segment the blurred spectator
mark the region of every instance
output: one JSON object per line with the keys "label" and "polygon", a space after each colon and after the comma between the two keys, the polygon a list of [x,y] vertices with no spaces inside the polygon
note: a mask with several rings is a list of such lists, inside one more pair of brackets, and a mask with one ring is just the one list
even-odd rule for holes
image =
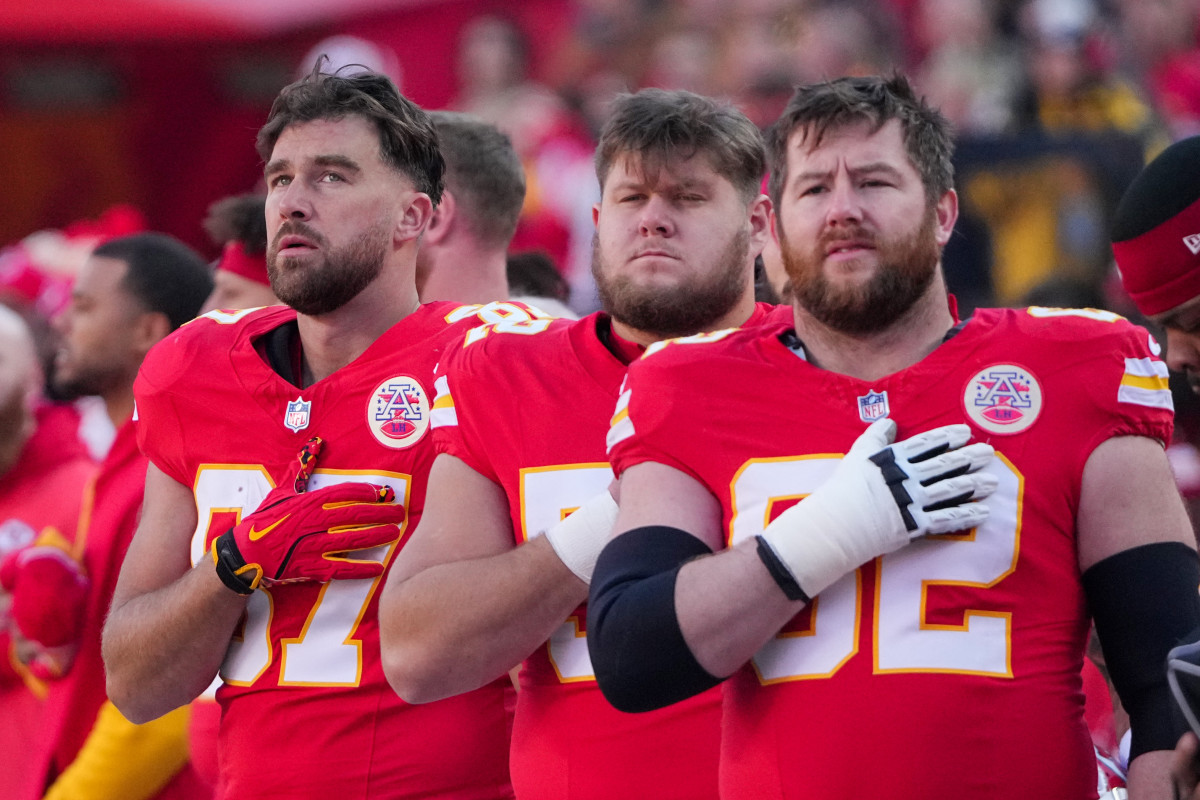
{"label": "blurred spectator", "polygon": [[100,634],[120,566],[132,536],[141,504],[146,461],[136,449],[132,384],[142,360],[152,346],[193,317],[212,290],[212,281],[205,261],[180,242],[160,234],[139,234],[110,241],[96,248],[76,278],[70,304],[57,323],[63,335],[55,379],[64,395],[99,395],[118,434],[95,479],[80,516],[87,522],[81,533],[83,566],[91,582],[84,611],[84,628],[74,665],[66,677],[50,686],[46,702],[46,726],[31,764],[41,785],[17,800],[44,796],[50,800],[73,798],[199,798],[207,792],[187,767],[186,709],[141,727],[130,724],[106,701],[105,676],[100,651]]}
{"label": "blurred spectator", "polygon": [[[592,146],[582,121],[557,94],[528,75],[529,43],[514,22],[497,16],[482,16],[468,24],[461,35],[458,56],[459,93],[451,108],[476,115],[508,135],[524,168],[526,179],[525,203],[513,242],[514,250],[543,249],[572,280],[589,284],[591,220],[590,207],[596,194],[590,188]],[[588,287],[581,296],[593,296]]]}
{"label": "blurred spectator", "polygon": [[[39,533],[48,528],[74,538],[84,487],[96,468],[76,434],[78,418],[71,408],[51,405],[42,400],[43,373],[30,330],[19,314],[0,304],[0,560],[32,544]],[[0,751],[0,784],[8,794],[35,785],[34,747],[41,735],[46,687],[17,657],[9,631],[8,606],[12,598],[0,591]]]}
{"label": "blurred spectator", "polygon": [[1018,49],[1000,35],[996,25],[994,0],[917,0],[913,34],[924,55],[915,82],[951,122],[959,135],[1004,133],[1012,130],[1016,94],[1021,86],[1022,72]]}
{"label": "blurred spectator", "polygon": [[888,73],[898,61],[896,49],[899,38],[893,18],[876,4],[865,0],[843,0],[839,2],[813,2],[801,12],[795,53],[798,82],[805,83],[831,79],[843,76]]}
{"label": "blurred spectator", "polygon": [[416,259],[416,285],[422,302],[446,300],[481,304],[509,298],[505,269],[506,251],[517,225],[525,196],[525,178],[522,165],[508,137],[491,124],[469,114],[442,111],[431,113],[446,167],[444,192],[423,235]]}
{"label": "blurred spectator", "polygon": [[1117,0],[1120,13],[1120,29],[1128,46],[1132,70],[1149,91],[1151,99],[1168,130],[1171,139],[1177,140],[1200,133],[1200,46],[1198,32],[1200,10],[1192,0]]}
{"label": "blurred spectator", "polygon": [[1090,0],[1033,0],[1027,6],[1023,22],[1028,45],[1026,60],[1028,82],[1018,110],[1023,125],[1057,134],[1118,132],[1148,140],[1154,132],[1153,113],[1133,87],[1116,73],[1101,46],[1100,21]]}
{"label": "blurred spectator", "polygon": [[258,195],[239,195],[218,200],[210,206],[203,226],[213,242],[222,248],[222,254],[216,263],[213,276],[214,289],[202,308],[202,312],[218,309],[234,310],[271,305],[279,303],[270,286],[265,260],[267,237],[265,221],[265,197]]}

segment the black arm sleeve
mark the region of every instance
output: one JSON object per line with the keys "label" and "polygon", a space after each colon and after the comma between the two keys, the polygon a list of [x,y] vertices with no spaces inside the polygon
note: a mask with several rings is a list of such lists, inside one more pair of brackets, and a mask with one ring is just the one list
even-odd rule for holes
{"label": "black arm sleeve", "polygon": [[721,682],[700,666],[682,636],[676,613],[674,599],[675,582],[681,565],[695,557],[713,552],[701,541],[683,530],[665,526],[647,526],[623,533],[610,542],[600,554],[589,589],[587,641],[593,668],[602,693],[616,709],[628,712],[652,711],[698,694]]}
{"label": "black arm sleeve", "polygon": [[1130,760],[1147,751],[1172,749],[1187,727],[1174,709],[1166,678],[1166,653],[1200,625],[1200,562],[1194,549],[1177,542],[1161,542],[1124,550],[1092,566],[1083,575],[1083,585],[1113,683],[1130,717],[1132,736]]}

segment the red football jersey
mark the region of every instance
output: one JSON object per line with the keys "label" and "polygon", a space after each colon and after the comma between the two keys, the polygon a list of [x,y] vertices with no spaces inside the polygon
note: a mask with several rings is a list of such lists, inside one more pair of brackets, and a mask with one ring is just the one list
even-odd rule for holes
{"label": "red football jersey", "polygon": [[[496,325],[489,335],[449,354],[439,369],[433,434],[437,449],[455,456],[505,489],[517,545],[536,536],[610,485],[613,473],[605,458],[604,436],[627,366],[602,344],[597,326],[609,326],[608,317],[598,313],[574,322],[537,323],[537,327]],[[511,768],[514,787],[521,800],[606,800],[617,797],[692,798],[715,797],[719,726],[719,689],[667,709],[636,716],[615,711],[602,697],[594,678],[586,642],[586,606],[580,606],[523,665],[514,725]],[[772,307],[760,303],[747,324],[760,324]]]}
{"label": "red football jersey", "polygon": [[1084,464],[1097,445],[1111,436],[1134,435],[1169,441],[1172,414],[1165,367],[1147,333],[1113,314],[1088,310],[981,310],[922,362],[874,382],[820,370],[804,360],[789,326],[715,335],[708,344],[669,344],[632,366],[609,437],[609,454],[618,473],[639,462],[654,461],[684,470],[721,500],[728,543],[738,543],[761,532],[769,520],[819,486],[869,422],[886,415],[898,422],[900,439],[943,424],[969,422],[976,440],[994,444],[997,456],[987,468],[999,479],[988,523],[967,534],[928,538],[875,560],[830,586],[726,683],[721,773],[722,798],[845,797],[1095,798],[1096,764],[1084,719],[1080,672],[1089,621],[1077,563],[1075,521]]}
{"label": "red football jersey", "polygon": [[[302,390],[275,373],[258,349],[266,334],[292,322],[296,313],[284,308],[207,314],[158,345],[146,360],[135,386],[141,447],[161,470],[193,490],[200,520],[192,544],[192,561],[206,560],[209,542],[257,506],[273,486],[293,476],[296,452],[312,435],[325,441],[310,488],[352,479],[390,485],[409,513],[398,542],[365,553],[387,564],[420,519],[433,451],[429,430],[433,369],[444,347],[471,327],[508,318],[531,318],[516,305],[462,306],[446,302],[426,305],[391,328],[350,365]],[[388,687],[380,664],[377,617],[381,579],[285,584],[255,592],[221,669],[220,792],[229,797],[407,797],[491,798],[512,796],[507,771],[509,720],[504,707],[508,678],[473,692],[425,705],[407,705]]]}

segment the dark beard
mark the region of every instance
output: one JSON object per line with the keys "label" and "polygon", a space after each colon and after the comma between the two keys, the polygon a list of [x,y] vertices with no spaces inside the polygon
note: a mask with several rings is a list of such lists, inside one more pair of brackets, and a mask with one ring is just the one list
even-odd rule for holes
{"label": "dark beard", "polygon": [[[879,269],[866,285],[847,289],[834,286],[822,272],[823,255],[828,238],[822,238],[806,253],[790,246],[780,225],[779,232],[782,256],[794,297],[804,309],[818,321],[833,330],[852,335],[864,335],[880,332],[890,327],[914,306],[933,281],[941,252],[934,235],[935,216],[931,208],[918,230],[901,240],[883,244],[873,239],[880,259]],[[870,239],[861,229],[850,230],[845,238]]]}
{"label": "dark beard", "polygon": [[24,393],[16,387],[6,387],[11,390],[9,396],[0,401],[0,463],[10,456],[14,458],[24,444],[28,434],[31,415],[26,406]]}
{"label": "dark beard", "polygon": [[593,237],[592,272],[603,308],[616,320],[634,329],[663,339],[708,331],[732,309],[743,295],[748,277],[749,231],[742,229],[734,236],[719,258],[719,269],[702,283],[699,279],[687,282],[668,292],[638,285],[625,276],[610,278],[605,274],[604,259],[597,236]]}
{"label": "dark beard", "polygon": [[87,396],[101,396],[111,388],[129,383],[133,377],[121,366],[115,364],[108,366],[91,365],[77,368],[74,376],[64,377],[55,369],[51,379],[56,398],[64,400],[73,400]]}
{"label": "dark beard", "polygon": [[302,235],[324,248],[329,245],[326,240],[302,222],[288,221],[280,227],[267,253],[267,269],[272,289],[278,298],[299,313],[309,316],[317,316],[337,310],[356,297],[380,275],[390,241],[390,231],[381,225],[364,231],[345,247],[337,250],[325,250],[320,262],[302,267],[284,268],[279,263],[278,241],[283,236],[293,234]]}

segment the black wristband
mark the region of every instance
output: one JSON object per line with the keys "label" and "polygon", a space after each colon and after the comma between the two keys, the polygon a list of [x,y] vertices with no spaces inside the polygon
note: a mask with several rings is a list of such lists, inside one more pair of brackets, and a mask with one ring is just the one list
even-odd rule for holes
{"label": "black wristband", "polygon": [[236,544],[232,528],[213,541],[213,552],[216,574],[227,587],[240,595],[247,596],[253,594],[255,587],[238,574],[238,570],[242,569],[245,565]]}
{"label": "black wristband", "polygon": [[760,535],[755,537],[757,545],[757,554],[771,576],[789,600],[794,601],[802,601],[807,604],[811,603],[811,598],[805,593],[787,567],[764,538]]}

